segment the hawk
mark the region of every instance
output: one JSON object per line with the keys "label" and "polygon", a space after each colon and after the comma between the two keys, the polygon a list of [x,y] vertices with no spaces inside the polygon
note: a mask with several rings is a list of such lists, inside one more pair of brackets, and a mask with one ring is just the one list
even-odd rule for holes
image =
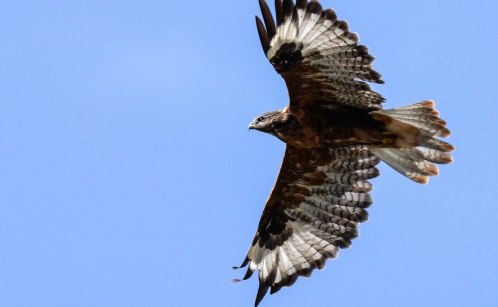
{"label": "hawk", "polygon": [[403,107],[386,110],[382,107],[383,97],[371,89],[367,82],[384,83],[379,73],[372,69],[373,57],[365,46],[359,44],[358,34],[349,31],[347,22],[338,20],[333,9],[323,9],[318,1],[298,0],[295,5],[292,0],[275,0],[276,23],[265,0],[259,0],[263,21],[256,15],[256,24],[263,51],[274,68],[284,78],[289,94],[289,105],[280,110],[266,113],[254,119],[248,128],[271,134],[287,144],[279,175],[265,206],[254,238],[247,255],[240,268],[249,266],[243,280],[250,278],[254,271],[258,271],[259,285],[255,305],[259,304],[269,289],[272,295],[283,287],[292,285],[299,276],[309,276],[313,270],[323,268],[327,259],[336,257],[340,248],[347,248],[358,234],[358,225],[369,217],[366,209],[372,204],[370,179],[380,175],[376,166],[381,160],[403,175],[418,183],[427,183],[430,176],[439,174],[437,164],[451,163],[453,146],[436,138],[449,136],[450,132],[434,107],[434,102],[429,100]]}

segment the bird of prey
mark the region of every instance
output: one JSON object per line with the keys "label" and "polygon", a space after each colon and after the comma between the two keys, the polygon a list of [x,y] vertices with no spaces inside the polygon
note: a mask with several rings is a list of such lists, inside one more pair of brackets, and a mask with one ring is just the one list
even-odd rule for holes
{"label": "bird of prey", "polygon": [[382,106],[384,98],[370,88],[367,82],[382,83],[381,75],[372,68],[373,57],[365,46],[358,44],[358,34],[349,31],[347,22],[338,20],[333,9],[323,9],[318,1],[299,0],[294,4],[292,0],[275,0],[276,22],[265,0],[259,0],[263,21],[256,16],[257,30],[265,56],[285,81],[289,96],[289,105],[280,110],[266,113],[254,119],[248,128],[271,134],[287,144],[279,175],[265,206],[255,236],[245,259],[240,267],[249,266],[243,280],[250,278],[254,271],[258,271],[259,285],[255,306],[259,304],[269,289],[272,295],[283,287],[292,285],[299,276],[309,276],[315,268],[323,268],[327,258],[335,258],[340,248],[347,248],[358,234],[358,225],[369,217],[366,209],[372,204],[370,179],[380,175],[376,165],[382,160],[401,174],[418,183],[427,183],[430,176],[439,174],[437,164],[451,163],[453,146],[436,138],[449,136],[450,132],[434,107],[434,102],[429,100],[403,107],[385,110]]}

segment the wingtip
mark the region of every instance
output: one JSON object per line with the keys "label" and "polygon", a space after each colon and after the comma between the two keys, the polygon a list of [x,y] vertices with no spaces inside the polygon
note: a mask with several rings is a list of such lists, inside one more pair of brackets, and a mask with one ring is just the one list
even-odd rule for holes
{"label": "wingtip", "polygon": [[255,16],[258,33],[263,51],[264,51],[265,55],[265,57],[267,53],[270,48],[270,41],[269,41],[267,32],[262,20],[257,16]]}
{"label": "wingtip", "polygon": [[269,42],[275,36],[276,32],[276,26],[272,15],[269,7],[265,0],[259,0],[259,3],[264,23],[266,29],[267,35]]}
{"label": "wingtip", "polygon": [[257,307],[265,296],[269,288],[269,286],[265,285],[262,283],[260,283],[258,290],[258,291],[255,302],[255,307]]}

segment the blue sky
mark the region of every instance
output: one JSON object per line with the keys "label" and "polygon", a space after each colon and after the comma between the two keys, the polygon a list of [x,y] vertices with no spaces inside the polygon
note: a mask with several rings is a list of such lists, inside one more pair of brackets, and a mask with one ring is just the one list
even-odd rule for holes
{"label": "blue sky", "polygon": [[[244,274],[230,268],[242,262],[255,231],[264,204],[280,166],[284,145],[274,137],[246,130],[253,117],[288,104],[285,84],[263,57],[253,19],[260,12],[256,0],[239,1],[3,1],[0,6],[0,228],[0,306],[252,306],[257,289],[257,279],[235,284],[230,281]],[[471,1],[324,1],[323,6],[335,8],[340,19],[346,19],[377,59],[374,65],[387,84],[374,87],[387,98],[386,107],[395,107],[433,98],[454,134],[448,140],[456,146],[454,164],[441,167],[441,175],[425,186],[414,184],[383,165],[381,178],[373,179],[375,204],[370,208],[370,219],[360,227],[361,236],[324,269],[264,300],[261,306],[422,306],[481,306],[498,305],[498,202],[495,194],[498,189],[498,145],[497,18],[498,4],[495,0]]]}

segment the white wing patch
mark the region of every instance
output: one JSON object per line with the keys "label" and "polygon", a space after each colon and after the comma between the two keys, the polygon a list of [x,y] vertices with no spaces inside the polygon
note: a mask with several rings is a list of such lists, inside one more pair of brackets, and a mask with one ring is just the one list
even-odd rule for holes
{"label": "white wing patch", "polygon": [[[381,109],[382,96],[371,90],[367,82],[383,83],[380,74],[372,69],[374,57],[369,54],[366,46],[358,45],[359,39],[357,34],[349,31],[347,23],[339,20],[332,9],[323,10],[318,1],[299,1],[295,7],[292,2],[287,0],[283,2],[284,9],[277,12],[277,21],[281,21],[276,29],[269,9],[265,1],[260,0],[262,10],[266,26],[258,19],[258,30],[265,54],[275,68],[287,81],[291,79],[290,85],[293,92],[299,92],[299,97],[290,97],[300,99],[308,94],[313,100],[333,104],[340,104],[369,109]],[[301,86],[302,92],[298,91]]]}
{"label": "white wing patch", "polygon": [[369,192],[372,186],[367,180],[379,174],[375,166],[379,162],[378,158],[371,154],[365,146],[353,146],[345,148],[330,149],[329,154],[331,158],[327,164],[315,168],[312,173],[320,172],[326,175],[323,182],[314,184],[306,183],[306,174],[295,180],[286,190],[296,189],[292,199],[303,199],[297,203],[281,203],[283,213],[286,217],[285,229],[279,230],[279,234],[269,234],[269,241],[275,242],[280,234],[289,233],[288,237],[272,245],[267,245],[263,234],[258,231],[243,266],[250,265],[244,279],[249,278],[254,271],[258,271],[260,285],[256,301],[258,304],[269,288],[273,294],[283,287],[292,285],[299,276],[309,276],[315,268],[322,269],[327,259],[336,257],[339,249],[349,247],[352,241],[358,234],[358,227],[359,223],[366,220],[368,216],[366,209],[372,202]]}

